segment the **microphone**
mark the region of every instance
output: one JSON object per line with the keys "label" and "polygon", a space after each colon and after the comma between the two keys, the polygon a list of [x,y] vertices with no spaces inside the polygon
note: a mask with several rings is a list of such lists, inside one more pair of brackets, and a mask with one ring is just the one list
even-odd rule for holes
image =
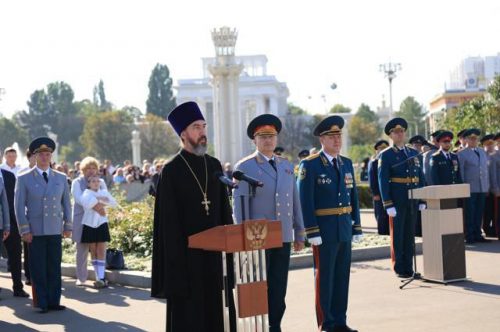
{"label": "microphone", "polygon": [[262,187],[264,186],[263,182],[260,181],[254,178],[248,176],[243,173],[244,172],[239,171],[235,171],[234,173],[233,171],[233,177],[238,180],[240,181],[244,181],[251,185],[251,186],[258,187]]}
{"label": "microphone", "polygon": [[238,187],[239,186],[235,183],[221,172],[216,172],[215,175],[222,183],[226,185],[232,189],[237,189]]}

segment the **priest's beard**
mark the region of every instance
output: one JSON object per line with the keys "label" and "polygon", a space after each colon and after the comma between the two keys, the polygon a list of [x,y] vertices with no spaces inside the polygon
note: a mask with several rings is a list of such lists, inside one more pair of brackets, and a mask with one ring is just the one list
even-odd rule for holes
{"label": "priest's beard", "polygon": [[207,140],[206,136],[202,136],[196,141],[193,139],[189,137],[186,138],[187,142],[191,147],[192,151],[192,153],[198,156],[203,156],[207,151]]}

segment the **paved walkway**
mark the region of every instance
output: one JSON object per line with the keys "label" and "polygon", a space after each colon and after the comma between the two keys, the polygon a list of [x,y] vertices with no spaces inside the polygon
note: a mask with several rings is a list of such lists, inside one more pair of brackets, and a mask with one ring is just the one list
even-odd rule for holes
{"label": "paved walkway", "polygon": [[[415,281],[403,290],[399,289],[400,282],[390,269],[390,261],[386,259],[352,264],[348,320],[350,325],[362,331],[395,331],[451,331],[455,332],[484,331],[500,331],[500,240],[467,247],[467,272],[471,280],[446,286],[438,284]],[[0,294],[0,331],[149,331],[164,331],[165,317],[165,302],[149,298],[149,290],[112,285],[109,289],[97,291],[90,287],[78,288],[74,286],[74,279],[64,278],[62,303],[69,308],[63,312],[50,312],[42,316],[31,308],[31,299],[14,298],[10,289],[11,283],[9,275],[2,270],[0,274],[0,287],[4,289]],[[312,269],[290,271],[286,313],[283,322],[283,332],[304,332],[315,331],[313,276]],[[372,220],[368,215],[362,217],[365,226],[371,226]],[[418,260],[420,271],[422,267],[422,256]],[[30,287],[26,287],[27,292],[31,291]]]}
{"label": "paved walkway", "polygon": [[[467,268],[470,281],[452,284],[447,286],[419,281],[415,281],[403,290],[399,290],[400,282],[390,270],[390,263],[388,259],[353,264],[352,269],[348,318],[349,324],[363,331],[455,331],[500,331],[500,241],[469,247],[467,253]],[[76,289],[73,279],[64,278],[62,303],[69,308],[64,312],[50,312],[42,316],[30,307],[30,300],[13,298],[10,289],[10,278],[3,271],[0,275],[0,285],[3,289],[0,295],[0,331],[162,331],[165,323],[165,304],[161,301],[151,299],[147,290],[116,286],[98,292],[90,287]],[[290,271],[289,288],[287,300],[287,309],[283,324],[283,332],[302,332],[315,331],[312,269]]]}

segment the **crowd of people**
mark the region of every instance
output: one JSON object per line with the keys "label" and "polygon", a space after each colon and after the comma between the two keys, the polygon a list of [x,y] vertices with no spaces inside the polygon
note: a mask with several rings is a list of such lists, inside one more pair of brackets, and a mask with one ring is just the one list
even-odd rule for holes
{"label": "crowd of people", "polygon": [[[107,189],[114,184],[113,176],[120,168],[113,167],[109,161],[105,161],[101,166],[95,158],[89,156],[74,164],[75,168],[70,170],[66,163],[57,164],[52,162],[52,153],[56,147],[54,141],[47,137],[41,137],[32,141],[27,152],[29,166],[22,168],[16,164],[17,151],[11,147],[4,150],[5,163],[1,164],[0,189],[0,222],[4,246],[0,246],[7,259],[7,265],[13,282],[13,296],[18,297],[30,297],[29,293],[24,290],[24,286],[31,286],[34,306],[42,313],[64,310],[66,306],[60,305],[61,289],[61,260],[62,256],[61,237],[71,237],[76,246],[76,286],[82,286],[87,282],[88,274],[87,268],[89,252],[95,275],[94,287],[98,289],[107,287],[107,281],[105,277],[105,262],[106,244],[111,240],[108,224],[107,211],[108,207],[117,207],[117,202]],[[150,165],[145,162],[143,169],[149,173]],[[25,275],[24,284],[21,277],[23,267]],[[141,176],[147,177],[141,172],[137,172]]]}
{"label": "crowd of people", "polygon": [[[26,284],[31,284],[41,313],[66,309],[61,303],[61,237],[71,237],[76,244],[77,286],[85,285],[88,276],[87,265],[89,251],[96,279],[94,286],[99,289],[108,286],[104,274],[104,251],[110,238],[106,215],[108,206],[117,206],[107,189],[115,184],[151,181],[150,195],[155,196],[151,295],[167,300],[167,332],[235,330],[237,310],[232,296],[221,297],[223,285],[230,288],[234,285],[222,276],[222,263],[227,264],[226,271],[234,271],[232,259],[223,261],[219,253],[188,248],[188,237],[216,226],[242,223],[248,219],[281,220],[282,247],[266,250],[268,321],[264,321],[270,331],[281,331],[281,323],[286,307],[285,301],[291,250],[301,250],[307,240],[313,247],[317,326],[322,331],[348,332],[357,331],[347,326],[347,314],[352,242],[360,242],[362,235],[356,178],[352,161],[341,154],[344,119],[337,115],[328,116],[317,125],[313,133],[320,140],[320,151],[303,150],[299,154],[300,165],[295,166],[281,155],[284,150],[276,145],[282,126],[280,119],[270,114],[259,115],[247,125],[247,136],[255,145],[255,151],[232,166],[207,155],[206,122],[196,102],[187,102],[176,107],[167,118],[180,139],[182,148],[170,161],[157,160],[138,167],[127,161],[121,166],[113,166],[109,160],[100,165],[96,159],[87,156],[70,169],[66,163],[55,164],[50,161],[56,144],[47,137],[35,139],[28,150],[29,167],[22,170],[15,163],[15,150],[5,149],[5,163],[1,165],[0,199],[3,235],[13,282],[14,296],[28,297],[21,279],[21,239],[24,243]],[[411,137],[407,146],[406,138],[407,122],[402,118],[393,118],[385,125],[384,132],[393,141],[380,140],[374,144],[375,155],[362,169],[370,184],[379,234],[393,234],[394,272],[400,278],[412,277],[414,270],[412,259],[417,215],[410,212],[426,210],[425,202],[409,200],[408,190],[430,185],[470,184],[471,197],[464,200],[466,243],[489,241],[483,236],[499,236],[499,221],[491,206],[497,206],[500,192],[500,134],[481,135],[480,129],[471,128],[457,133],[456,154],[452,148],[453,132],[441,129],[431,135],[431,143],[421,136]],[[238,179],[238,186],[229,192],[227,185]],[[223,308],[229,308],[226,316]]]}

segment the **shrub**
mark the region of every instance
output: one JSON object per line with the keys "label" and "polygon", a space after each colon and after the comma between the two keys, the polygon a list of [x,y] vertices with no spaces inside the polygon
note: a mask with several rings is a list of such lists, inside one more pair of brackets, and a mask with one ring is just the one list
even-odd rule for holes
{"label": "shrub", "polygon": [[108,213],[110,230],[111,241],[108,246],[112,248],[122,249],[124,253],[131,253],[139,257],[149,257],[152,253],[153,231],[154,199],[150,196],[138,202],[134,202],[130,203],[126,202],[123,195],[115,192],[114,195],[118,202],[120,208],[110,209]]}
{"label": "shrub", "polygon": [[360,208],[373,208],[372,195],[371,191],[368,185],[369,184],[358,184],[357,188],[358,192],[359,204]]}

